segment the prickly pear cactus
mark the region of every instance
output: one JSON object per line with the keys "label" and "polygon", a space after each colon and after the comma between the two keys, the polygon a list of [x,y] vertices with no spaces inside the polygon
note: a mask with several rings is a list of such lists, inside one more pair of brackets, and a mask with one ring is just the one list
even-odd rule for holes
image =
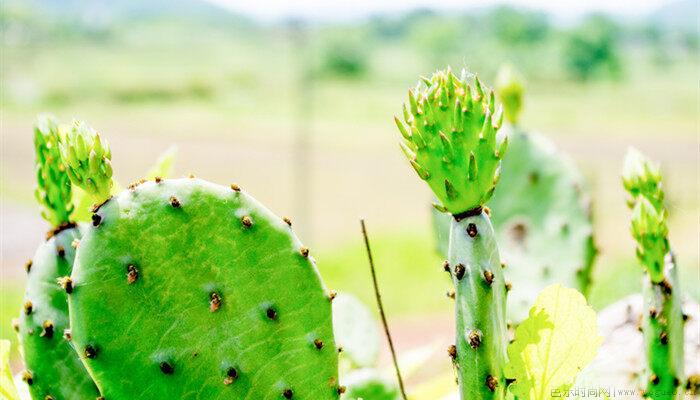
{"label": "prickly pear cactus", "polygon": [[[601,388],[638,388],[647,377],[640,373],[640,366],[647,365],[646,353],[638,351],[645,346],[643,334],[639,328],[644,314],[648,312],[641,294],[635,294],[626,297],[608,306],[598,313],[598,321],[599,331],[604,341],[593,362],[584,369],[577,380],[575,387],[586,388],[594,387]],[[684,369],[688,378],[684,390],[687,399],[700,394],[696,383],[700,377],[700,365],[697,361],[700,357],[700,306],[697,302],[687,299],[683,302],[684,336],[685,343],[684,350],[686,355]],[[642,399],[641,395],[636,395],[644,391],[636,391],[635,395],[630,394],[629,399]]]}
{"label": "prickly pear cactus", "polygon": [[447,268],[451,273],[456,290],[456,345],[449,350],[456,367],[462,399],[503,399],[506,385],[503,369],[507,358],[506,350],[507,342],[505,316],[506,290],[494,234],[488,215],[482,210],[482,206],[492,195],[499,177],[500,163],[507,146],[507,138],[496,138],[503,113],[497,112],[493,91],[486,92],[478,79],[473,80],[474,88],[470,87],[466,71],[460,79],[449,70],[437,72],[410,91],[408,103],[404,107],[404,120],[395,119],[404,139],[402,149],[420,178],[426,181],[440,202],[435,207],[452,215]]}
{"label": "prickly pear cactus", "polygon": [[683,314],[681,310],[681,299],[675,260],[671,252],[668,238],[667,211],[664,205],[664,194],[661,184],[661,177],[658,167],[632,148],[627,154],[623,175],[623,185],[630,195],[628,203],[632,208],[631,233],[637,243],[637,259],[645,270],[644,288],[643,293],[645,307],[648,311],[643,314],[642,329],[647,357],[646,382],[645,392],[647,397],[657,400],[674,399],[685,383],[684,368],[684,349]]}
{"label": "prickly pear cactus", "polygon": [[[158,179],[135,186],[105,201],[95,212],[93,223],[81,240],[71,280],[72,289],[69,299],[73,344],[105,399],[210,399],[219,398],[282,399],[335,399],[339,397],[337,353],[333,337],[330,296],[326,293],[308,249],[301,244],[292,232],[290,221],[275,216],[237,186],[226,187],[193,178],[170,180]],[[99,188],[92,193],[99,202]]]}
{"label": "prickly pear cactus", "polygon": [[36,191],[38,201],[44,206],[43,217],[54,226],[46,241],[39,246],[32,260],[25,265],[28,275],[23,308],[16,327],[26,368],[22,375],[34,399],[83,399],[94,398],[100,394],[70,344],[64,336],[64,332],[68,327],[68,309],[66,293],[57,283],[61,278],[70,275],[75,254],[74,243],[80,236],[79,228],[69,220],[73,207],[71,201],[71,186],[58,154],[59,133],[56,122],[48,117],[42,117],[36,125],[34,138],[38,184]]}
{"label": "prickly pear cactus", "polygon": [[[584,180],[572,161],[557,149],[551,141],[539,134],[522,130],[516,124],[522,105],[522,87],[512,70],[502,70],[499,74],[497,90],[498,96],[503,99],[506,118],[509,123],[501,129],[501,134],[508,135],[510,144],[502,163],[502,172],[499,184],[488,204],[492,211],[492,219],[502,259],[507,266],[504,273],[510,289],[508,296],[508,319],[517,324],[528,316],[528,312],[538,293],[547,286],[557,283],[574,288],[586,295],[590,287],[593,263],[597,251],[594,243],[590,201]],[[445,255],[449,228],[449,217],[433,212],[433,221],[439,252]]]}

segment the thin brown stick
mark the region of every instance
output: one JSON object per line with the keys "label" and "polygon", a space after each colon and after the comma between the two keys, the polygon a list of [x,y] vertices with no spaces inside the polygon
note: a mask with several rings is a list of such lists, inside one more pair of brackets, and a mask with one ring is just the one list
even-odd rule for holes
{"label": "thin brown stick", "polygon": [[398,363],[397,357],[393,342],[389,329],[382,302],[377,280],[375,268],[367,232],[364,219],[361,219],[360,221],[371,272],[373,283],[374,291],[378,306],[383,326],[388,342],[399,385],[399,387],[403,400],[407,400],[406,392],[404,386]]}

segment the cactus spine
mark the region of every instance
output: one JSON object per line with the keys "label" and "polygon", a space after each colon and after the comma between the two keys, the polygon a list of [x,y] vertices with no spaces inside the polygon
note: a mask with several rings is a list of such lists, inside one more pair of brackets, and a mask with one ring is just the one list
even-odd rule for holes
{"label": "cactus spine", "polygon": [[668,213],[664,205],[664,192],[661,185],[661,175],[658,168],[635,149],[630,149],[626,157],[623,175],[623,184],[630,196],[628,203],[632,210],[631,233],[637,243],[636,255],[639,262],[645,270],[644,288],[643,293],[646,311],[643,315],[642,328],[647,356],[646,385],[645,392],[647,397],[657,400],[674,399],[684,384],[684,348],[683,315],[675,261],[669,245],[667,219]]}
{"label": "cactus spine", "polygon": [[42,215],[52,226],[46,241],[39,246],[32,260],[25,266],[28,276],[23,309],[16,327],[26,367],[23,376],[33,398],[62,400],[95,398],[99,393],[71,346],[69,333],[64,336],[64,332],[68,329],[68,308],[66,294],[58,282],[70,275],[75,253],[74,245],[80,237],[79,228],[69,220],[73,210],[71,194],[71,185],[59,155],[59,129],[56,121],[49,117],[40,117],[34,131],[37,177],[36,198],[43,207]]}
{"label": "cactus spine", "polygon": [[478,78],[473,79],[473,89],[466,72],[459,78],[449,70],[435,72],[430,79],[425,78],[414,90],[409,91],[409,100],[404,106],[403,120],[395,119],[403,140],[401,148],[420,178],[426,181],[441,204],[435,204],[436,209],[452,214],[447,266],[451,273],[455,288],[457,330],[455,347],[448,349],[457,370],[462,399],[503,399],[506,385],[503,369],[507,358],[507,341],[505,317],[506,291],[497,247],[489,217],[482,207],[493,193],[500,174],[500,163],[507,146],[507,138],[497,139],[497,131],[501,125],[502,111],[497,111],[493,91],[485,90]]}
{"label": "cactus spine", "polygon": [[[236,185],[225,187],[194,178],[162,179],[140,183],[110,198],[104,188],[109,186],[107,157],[84,159],[86,155],[99,154],[93,147],[104,143],[81,136],[94,134],[91,129],[82,129],[63,149],[67,156],[77,155],[68,167],[79,169],[70,175],[89,192],[100,206],[94,209],[93,224],[84,233],[71,277],[73,289],[69,297],[70,316],[74,344],[83,362],[106,399],[122,400],[131,399],[229,398],[270,399],[337,399],[343,390],[338,384],[338,359],[332,328],[330,295],[326,293],[308,249],[301,244],[293,233],[290,219],[276,217]],[[81,143],[93,143],[80,152],[70,148]]]}

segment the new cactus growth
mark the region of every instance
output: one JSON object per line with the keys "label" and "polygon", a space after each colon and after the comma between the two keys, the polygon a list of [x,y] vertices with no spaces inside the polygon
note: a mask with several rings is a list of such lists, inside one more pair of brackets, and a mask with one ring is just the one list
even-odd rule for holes
{"label": "new cactus growth", "polygon": [[99,134],[85,123],[80,121],[74,121],[72,129],[67,134],[60,146],[61,156],[66,167],[66,172],[74,184],[84,190],[96,200],[105,200],[109,198],[113,183],[112,177],[113,173],[111,163],[111,151],[107,143],[103,144]]}
{"label": "new cactus growth", "polygon": [[642,328],[647,356],[646,386],[645,391],[646,395],[655,400],[675,399],[677,393],[684,384],[684,344],[683,319],[675,261],[671,251],[668,238],[667,211],[664,205],[664,193],[661,184],[661,175],[657,166],[652,163],[636,150],[630,149],[626,157],[623,175],[623,185],[630,195],[628,203],[632,210],[631,233],[637,243],[637,259],[646,272],[643,292],[646,311],[643,315]]}
{"label": "new cactus growth", "polygon": [[[89,191],[100,205],[94,212],[93,225],[84,233],[71,277],[72,289],[69,300],[73,342],[83,362],[106,399],[248,398],[253,399],[337,399],[342,389],[338,382],[338,362],[332,327],[330,296],[325,290],[309,252],[293,234],[290,220],[275,216],[236,185],[225,187],[194,178],[154,180],[135,185],[111,198],[104,189],[109,186],[107,158],[85,158],[90,154],[100,154],[93,147],[105,143],[80,137],[92,134],[90,129],[83,129],[66,146],[63,153],[76,159],[68,162],[71,175]],[[81,143],[93,143],[82,151],[71,148]]]}
{"label": "new cactus growth", "polygon": [[[517,72],[507,66],[499,72],[496,90],[497,97],[503,102],[506,122],[498,135],[507,135],[509,139],[508,152],[503,159],[500,181],[487,206],[493,211],[492,219],[502,259],[507,266],[504,272],[506,281],[511,283],[508,295],[508,319],[516,325],[528,316],[528,312],[538,293],[547,286],[557,283],[576,289],[586,296],[590,286],[594,259],[597,252],[593,237],[593,228],[589,197],[584,179],[572,161],[555,147],[553,143],[541,134],[526,131],[517,124],[523,105],[523,87]],[[441,253],[446,255],[449,227],[449,217],[433,211],[433,220]]]}
{"label": "new cactus growth", "polygon": [[65,290],[60,287],[58,281],[70,275],[75,253],[74,245],[80,237],[79,228],[69,220],[73,209],[71,195],[71,185],[60,158],[58,146],[60,140],[58,124],[51,117],[41,117],[35,126],[34,139],[36,154],[37,184],[36,197],[44,209],[41,215],[53,226],[46,241],[39,246],[32,260],[25,265],[28,276],[23,306],[17,326],[19,340],[21,345],[26,369],[23,375],[33,399],[90,399],[99,395],[95,386],[64,334],[68,328],[68,308]]}
{"label": "new cactus growth", "polygon": [[497,139],[497,132],[501,123],[502,113],[497,111],[493,91],[487,91],[476,77],[472,87],[465,71],[459,79],[449,70],[437,72],[410,91],[408,101],[404,106],[403,120],[395,119],[403,138],[402,149],[420,178],[426,181],[441,204],[435,204],[437,208],[452,215],[447,265],[456,289],[456,314],[457,324],[456,345],[450,352],[456,366],[462,399],[503,399],[506,383],[503,370],[507,359],[506,308],[506,289],[493,230],[488,214],[483,211],[483,206],[493,193],[500,173],[500,161],[507,147],[507,138]]}

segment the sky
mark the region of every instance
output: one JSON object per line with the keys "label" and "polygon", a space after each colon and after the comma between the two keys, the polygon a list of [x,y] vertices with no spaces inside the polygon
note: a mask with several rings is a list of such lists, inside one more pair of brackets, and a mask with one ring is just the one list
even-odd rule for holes
{"label": "sky", "polygon": [[343,21],[361,18],[368,15],[398,12],[420,7],[427,7],[440,10],[461,10],[486,7],[498,4],[508,4],[546,11],[558,21],[564,23],[574,21],[581,16],[593,11],[601,11],[625,17],[635,18],[644,16],[672,0],[505,0],[499,1],[487,0],[324,0],[207,0],[264,21],[272,21],[294,17],[314,20]]}

